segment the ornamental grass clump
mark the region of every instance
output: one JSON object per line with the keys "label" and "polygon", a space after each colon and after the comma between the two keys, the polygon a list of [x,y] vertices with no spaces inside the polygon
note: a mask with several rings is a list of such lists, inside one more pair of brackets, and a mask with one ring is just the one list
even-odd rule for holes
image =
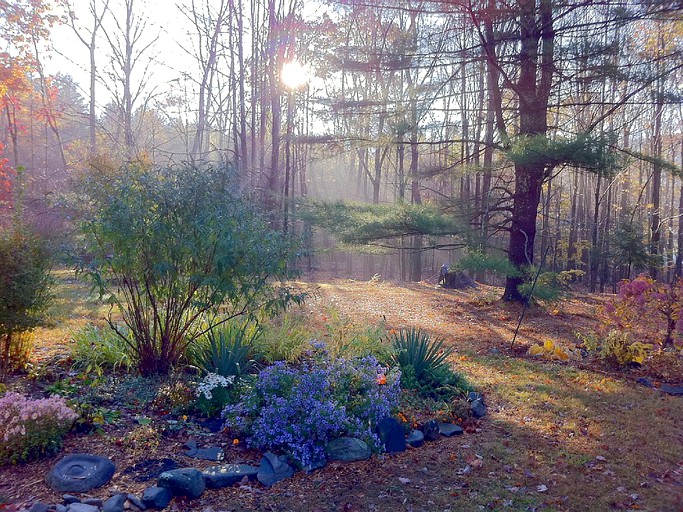
{"label": "ornamental grass clump", "polygon": [[244,392],[239,403],[227,406],[223,413],[227,427],[245,437],[249,446],[260,449],[282,450],[303,468],[315,468],[325,463],[325,447],[328,442],[342,435],[350,435],[364,440],[378,451],[381,445],[374,431],[378,422],[389,415],[397,405],[400,391],[400,375],[396,372],[386,375],[384,370],[372,356],[361,359],[331,361],[312,360],[295,367],[280,361],[260,372],[253,385]]}
{"label": "ornamental grass clump", "polygon": [[69,430],[79,415],[68,407],[65,400],[60,397],[33,400],[21,394],[10,392],[0,398],[0,466],[36,458],[58,452],[61,448],[63,437]]}

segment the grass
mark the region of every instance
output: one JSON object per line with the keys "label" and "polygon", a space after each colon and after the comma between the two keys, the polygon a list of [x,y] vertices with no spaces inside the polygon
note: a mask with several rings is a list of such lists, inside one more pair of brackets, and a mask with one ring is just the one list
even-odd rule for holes
{"label": "grass", "polygon": [[[490,355],[490,348],[505,348],[516,323],[516,312],[496,303],[478,304],[475,294],[447,293],[416,285],[371,287],[362,283],[347,283],[343,288],[322,284],[323,300],[306,306],[305,317],[320,319],[332,302],[359,326],[373,325],[386,315],[388,327],[413,326],[430,330],[455,348],[455,370],[465,375],[485,397],[490,414],[476,425],[479,431],[435,443],[397,456],[376,457],[367,462],[343,465],[338,462],[308,475],[300,474],[264,492],[250,493],[237,488],[206,493],[207,504],[240,503],[240,510],[436,510],[595,511],[624,510],[681,511],[681,482],[683,478],[683,447],[680,423],[683,413],[683,400],[635,384],[632,379],[570,364],[533,360],[508,354]],[[35,343],[40,357],[47,353],[66,353],[70,333],[89,323],[101,323],[109,308],[97,303],[88,286],[75,279],[69,271],[60,270],[51,325],[38,331]],[[551,318],[535,310],[523,328],[519,345],[537,343],[549,338],[566,342],[586,311],[576,300]],[[272,334],[275,342],[292,326],[295,332],[320,332],[321,328],[296,321]],[[277,345],[284,353],[292,347]],[[406,485],[398,477],[410,479]]]}

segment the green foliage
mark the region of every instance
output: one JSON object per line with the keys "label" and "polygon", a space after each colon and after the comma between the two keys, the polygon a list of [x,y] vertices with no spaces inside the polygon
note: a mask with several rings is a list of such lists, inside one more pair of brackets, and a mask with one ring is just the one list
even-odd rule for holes
{"label": "green foliage", "polygon": [[255,363],[254,358],[254,342],[260,336],[261,332],[255,325],[245,321],[232,320],[215,327],[208,331],[202,339],[200,338],[192,349],[191,361],[201,370],[203,374],[212,373],[225,377],[233,376],[237,378],[249,372]]}
{"label": "green foliage", "polygon": [[105,329],[89,324],[72,334],[73,345],[71,351],[71,356],[74,361],[73,365],[75,369],[84,371],[86,373],[94,373],[101,377],[105,371],[127,370],[135,367],[130,338],[126,329],[119,327],[119,332],[128,338],[126,342],[122,337],[111,329]]}
{"label": "green foliage", "polygon": [[407,389],[414,389],[419,391],[421,395],[441,399],[449,399],[456,395],[468,391],[471,387],[463,377],[452,371],[447,361],[448,357],[453,354],[453,348],[445,347],[442,340],[432,340],[429,334],[414,328],[391,333],[390,339],[394,350],[393,362],[400,367],[402,375],[402,386]]}
{"label": "green foliage", "polygon": [[420,234],[436,236],[442,236],[464,234],[468,227],[456,221],[453,215],[447,214],[432,206],[401,203],[386,205],[378,205],[337,201],[333,203],[327,202],[308,202],[303,217],[313,224],[327,229],[341,242],[351,245],[367,245],[386,240]]}
{"label": "green foliage", "polygon": [[28,332],[41,323],[52,298],[50,291],[52,280],[50,273],[52,264],[49,251],[44,241],[28,232],[23,226],[17,225],[9,230],[0,232],[0,381],[4,378],[5,374],[25,362],[28,357],[26,353],[26,338],[20,335]]}
{"label": "green foliage", "polygon": [[[142,375],[165,374],[179,361],[186,349],[202,332],[201,323],[208,318],[216,318],[219,308],[224,318],[265,311],[272,314],[303,298],[273,284],[273,278],[281,280],[290,277],[288,266],[291,249],[284,236],[268,228],[266,221],[230,186],[230,176],[226,170],[191,168],[159,169],[128,165],[111,175],[84,180],[84,192],[89,201],[83,228],[93,262],[84,268],[104,297],[117,307],[132,335],[131,347]],[[127,338],[110,321],[110,325],[125,339]]]}
{"label": "green foliage", "polygon": [[508,157],[517,165],[541,165],[547,168],[553,168],[559,165],[567,165],[607,175],[612,174],[622,163],[616,153],[611,150],[611,142],[609,137],[589,134],[580,134],[575,138],[550,140],[544,135],[519,137],[507,153]]}
{"label": "green foliage", "polygon": [[310,340],[316,336],[301,316],[287,312],[263,325],[261,335],[254,340],[254,349],[259,358],[270,364],[277,361],[298,362],[310,348]]}
{"label": "green foliage", "polygon": [[631,363],[635,363],[642,364],[650,354],[652,350],[652,345],[644,343],[640,341],[634,340],[631,333],[626,332],[614,329],[601,336],[591,333],[586,335],[577,333],[577,337],[581,340],[586,350],[602,359],[622,366]]}
{"label": "green foliage", "polygon": [[391,344],[385,342],[386,334],[386,329],[383,323],[373,324],[358,324],[352,321],[348,316],[340,314],[337,309],[331,309],[326,312],[325,319],[325,332],[322,337],[325,341],[327,353],[331,359],[345,358],[347,359],[373,356],[383,363],[388,364],[394,353]]}
{"label": "green foliage", "polygon": [[[570,284],[577,278],[584,275],[584,271],[575,269],[558,272],[545,272],[540,274],[533,289],[533,299],[544,302],[556,302],[564,299],[570,294]],[[529,298],[532,292],[532,282],[527,282],[519,286],[519,290],[522,296]],[[535,276],[535,271],[534,267],[529,267],[529,273]]]}
{"label": "green foliage", "polygon": [[393,362],[399,366],[404,374],[407,367],[411,367],[415,379],[419,381],[428,371],[433,371],[447,365],[447,359],[453,352],[453,348],[445,347],[442,340],[432,340],[429,334],[418,329],[412,328],[407,330],[401,330],[391,334],[390,339],[395,351]]}
{"label": "green foliage", "polygon": [[454,270],[463,270],[472,274],[484,272],[491,272],[499,276],[517,276],[519,273],[518,269],[504,256],[496,254],[486,254],[477,250],[468,250],[458,263],[454,265]]}

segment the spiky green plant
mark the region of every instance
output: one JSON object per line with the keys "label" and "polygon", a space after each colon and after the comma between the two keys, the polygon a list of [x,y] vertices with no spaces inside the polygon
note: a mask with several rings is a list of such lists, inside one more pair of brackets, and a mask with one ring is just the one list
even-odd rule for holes
{"label": "spiky green plant", "polygon": [[233,376],[237,378],[249,372],[255,363],[253,358],[254,342],[260,335],[260,330],[247,322],[240,322],[230,321],[207,332],[205,340],[189,354],[190,359],[204,374],[212,373],[227,377]]}
{"label": "spiky green plant", "polygon": [[406,330],[401,330],[392,334],[392,343],[395,352],[393,356],[394,363],[401,367],[402,371],[407,367],[411,367],[415,379],[419,382],[426,374],[434,372],[447,365],[446,359],[454,352],[452,348],[444,346],[443,340],[431,338],[429,334],[418,329],[413,328]]}

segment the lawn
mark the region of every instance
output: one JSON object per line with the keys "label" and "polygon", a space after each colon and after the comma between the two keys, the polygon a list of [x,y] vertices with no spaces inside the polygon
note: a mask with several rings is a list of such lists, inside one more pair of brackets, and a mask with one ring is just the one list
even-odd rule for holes
{"label": "lawn", "polygon": [[[593,307],[607,299],[599,295],[580,295],[555,307],[532,309],[524,321],[515,347],[509,347],[520,311],[518,307],[499,302],[500,289],[484,286],[468,291],[446,291],[427,283],[405,285],[320,278],[299,283],[310,292],[309,301],[296,313],[312,326],[324,327],[332,310],[359,326],[383,324],[387,330],[418,326],[439,337],[456,350],[450,361],[486,398],[489,414],[480,421],[467,421],[464,436],[443,439],[396,455],[380,455],[359,463],[334,463],[308,474],[301,472],[269,489],[252,483],[205,493],[196,503],[174,502],[178,509],[347,511],[540,510],[576,511],[623,510],[677,511],[683,509],[683,399],[635,383],[644,369],[619,370],[588,359],[571,363],[541,361],[525,355],[528,346],[548,340],[558,343],[576,343],[574,332],[593,328]],[[117,464],[117,473],[107,487],[90,492],[94,496],[106,498],[114,488],[139,493],[147,484],[140,477],[139,462],[172,458],[182,465],[197,464],[182,455],[184,442],[191,437],[226,448],[226,463],[258,463],[259,454],[223,434],[205,434],[191,424],[171,427],[156,410],[152,392],[167,384],[129,379],[91,388],[93,394],[117,396],[116,413],[95,432],[67,435],[63,452],[92,451],[108,456]],[[100,323],[109,308],[97,303],[89,288],[66,271],[58,272],[57,298],[49,325],[36,331],[33,375],[16,377],[8,384],[35,394],[69,383],[79,397],[87,393],[92,382],[68,366],[69,340],[73,331],[91,322]],[[58,457],[0,469],[0,494],[6,502],[25,502],[35,498],[55,503],[61,498],[46,486],[41,476]],[[420,420],[426,412],[413,405],[400,412]],[[140,413],[151,419],[153,429],[139,421]]]}

